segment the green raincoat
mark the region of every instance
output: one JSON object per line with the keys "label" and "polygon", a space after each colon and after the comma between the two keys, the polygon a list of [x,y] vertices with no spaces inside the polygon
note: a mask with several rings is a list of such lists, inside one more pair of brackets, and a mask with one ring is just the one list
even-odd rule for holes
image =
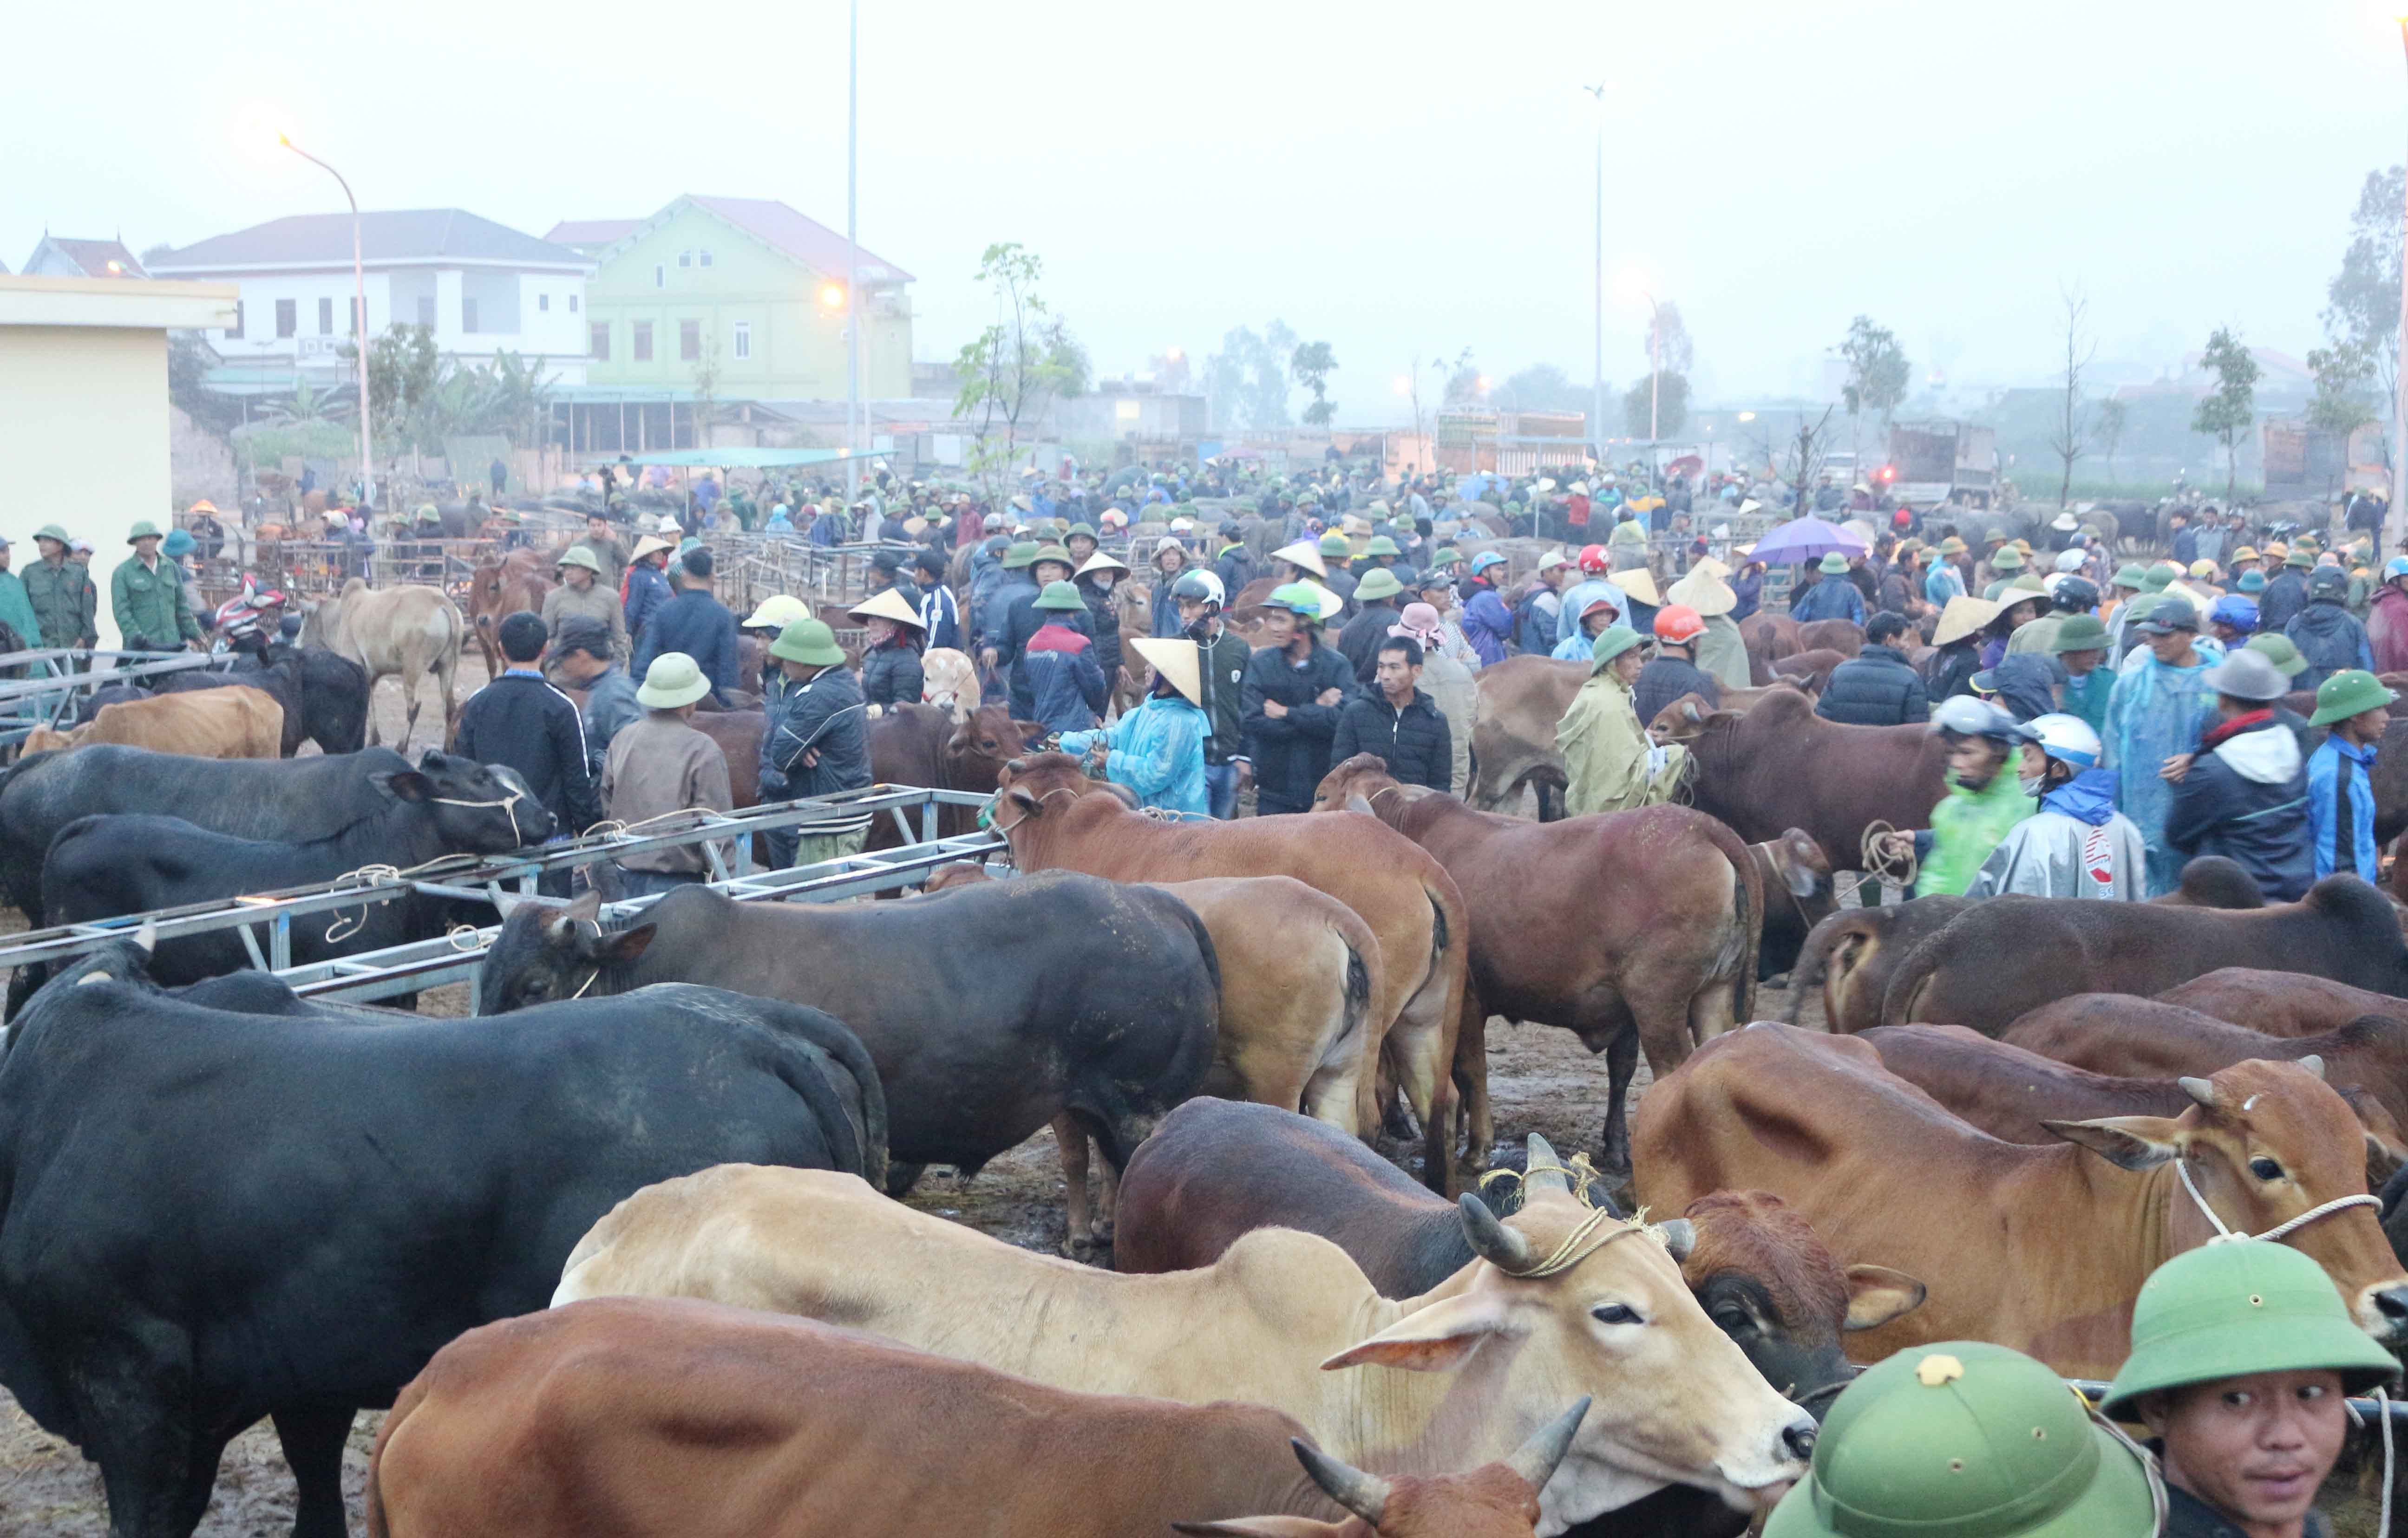
{"label": "green raincoat", "polygon": [[2024,792],[2015,772],[2015,759],[2012,754],[1986,787],[1976,792],[1950,780],[1947,795],[1931,810],[1933,843],[1930,855],[1922,862],[1915,895],[1963,895],[1995,848],[2016,825],[2036,813],[2038,803]]}
{"label": "green raincoat", "polygon": [[22,579],[28,601],[36,618],[41,635],[38,645],[51,649],[96,646],[98,639],[96,621],[97,592],[85,564],[69,559],[55,564],[37,559],[26,567]]}
{"label": "green raincoat", "polygon": [[1687,749],[1676,744],[1658,748],[1651,742],[1637,716],[1632,691],[1611,672],[1609,664],[1600,664],[1580,690],[1557,725],[1556,741],[1565,761],[1568,782],[1565,809],[1570,816],[1630,809],[1670,802],[1677,790],[1688,766]]}
{"label": "green raincoat", "polygon": [[112,613],[126,648],[167,650],[179,649],[186,641],[198,642],[203,637],[186,589],[168,559],[160,556],[155,571],[137,556],[130,556],[117,566],[112,576]]}

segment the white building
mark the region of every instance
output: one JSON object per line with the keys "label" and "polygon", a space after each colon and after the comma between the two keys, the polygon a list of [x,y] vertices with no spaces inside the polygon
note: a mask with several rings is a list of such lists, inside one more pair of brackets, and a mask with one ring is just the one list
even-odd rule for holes
{"label": "white building", "polygon": [[[542,364],[558,383],[582,384],[588,348],[584,286],[595,264],[580,254],[456,208],[363,213],[360,223],[368,328],[375,335],[394,323],[427,325],[438,351],[480,363],[505,350]],[[234,325],[208,334],[209,344],[228,363],[339,373],[342,349],[355,331],[352,219],[341,213],[291,217],[197,242],[148,263],[152,277],[232,281],[241,292]]]}

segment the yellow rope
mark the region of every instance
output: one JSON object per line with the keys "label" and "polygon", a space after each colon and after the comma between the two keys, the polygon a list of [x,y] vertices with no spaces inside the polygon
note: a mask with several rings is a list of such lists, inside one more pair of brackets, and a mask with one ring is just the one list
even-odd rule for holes
{"label": "yellow rope", "polygon": [[1919,874],[1919,862],[1912,852],[1894,858],[1881,854],[1878,847],[1883,839],[1900,831],[1885,820],[1876,819],[1868,824],[1860,839],[1860,860],[1867,877],[1894,883],[1901,887],[1913,886]]}
{"label": "yellow rope", "polygon": [[[1505,1273],[1522,1279],[1541,1278],[1566,1272],[1611,1241],[1636,1232],[1655,1233],[1646,1223],[1647,1210],[1643,1206],[1632,1219],[1620,1219],[1610,1209],[1597,1206],[1589,1195],[1589,1180],[1601,1178],[1584,1152],[1575,1154],[1570,1163],[1540,1164],[1523,1172],[1502,1167],[1484,1174],[1478,1184],[1484,1190],[1499,1179],[1511,1177],[1526,1186],[1530,1174],[1559,1173],[1567,1175],[1575,1200],[1589,1210],[1588,1214],[1546,1258],[1529,1268]],[[1610,1222],[1622,1225],[1599,1236],[1597,1232]]]}

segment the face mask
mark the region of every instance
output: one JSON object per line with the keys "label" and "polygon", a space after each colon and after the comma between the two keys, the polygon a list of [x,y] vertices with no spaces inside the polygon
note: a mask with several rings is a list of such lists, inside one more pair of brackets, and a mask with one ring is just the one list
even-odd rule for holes
{"label": "face mask", "polygon": [[2019,784],[2024,795],[2036,799],[2044,793],[2046,787],[2046,776],[2044,773],[2036,776],[2019,776]]}

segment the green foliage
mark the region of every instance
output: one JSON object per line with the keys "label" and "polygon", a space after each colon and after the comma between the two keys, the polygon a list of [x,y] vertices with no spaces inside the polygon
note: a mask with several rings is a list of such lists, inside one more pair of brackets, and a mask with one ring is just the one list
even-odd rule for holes
{"label": "green foliage", "polygon": [[[995,468],[1012,462],[1020,425],[1039,414],[1048,400],[1082,394],[1092,380],[1086,351],[1070,336],[1066,321],[1051,313],[1037,286],[1042,276],[1041,259],[1014,241],[986,247],[976,278],[993,290],[998,320],[963,347],[953,366],[962,383],[954,415],[974,422],[982,451],[975,458],[989,480]],[[999,431],[1003,441],[997,453],[984,453],[985,441]]]}
{"label": "green foliage", "polygon": [[198,333],[180,331],[168,333],[168,373],[171,402],[204,431],[224,439],[244,420],[245,413],[239,400],[206,390],[201,383],[205,375],[217,360]]}
{"label": "green foliage", "polygon": [[[377,424],[392,423],[408,417],[435,391],[441,362],[429,326],[394,323],[370,340],[368,358],[368,385],[372,420]],[[356,369],[357,345],[346,342],[340,350],[345,362]]]}
{"label": "green foliage", "polygon": [[1645,376],[1637,380],[1623,396],[1627,435],[1640,438],[1649,438],[1652,416],[1656,437],[1677,437],[1685,424],[1688,411],[1689,386],[1685,376],[1669,370],[1654,380]]}
{"label": "green foliage", "polygon": [[2213,333],[2202,358],[2202,365],[2217,377],[2217,388],[2200,402],[2192,420],[2193,431],[2215,437],[2224,446],[2228,460],[2228,502],[2232,495],[2237,476],[2237,443],[2254,421],[2254,389],[2261,372],[2258,364],[2230,328],[2219,327]]}
{"label": "green foliage", "polygon": [[297,383],[291,396],[276,398],[263,402],[262,415],[267,421],[280,425],[305,425],[347,420],[354,414],[353,402],[337,398],[335,392],[319,390],[305,381]]}
{"label": "green foliage", "polygon": [[273,469],[286,457],[337,459],[356,453],[357,442],[354,433],[340,424],[322,421],[301,424],[274,425],[259,423],[234,433],[233,443],[246,463]]}
{"label": "green foliage", "polygon": [[1294,377],[1311,391],[1313,398],[1301,415],[1305,423],[1316,427],[1326,427],[1334,417],[1336,406],[1326,396],[1327,377],[1339,366],[1331,346],[1326,340],[1297,345],[1290,358],[1290,370]]}
{"label": "green foliage", "polygon": [[1460,350],[1451,365],[1446,365],[1447,376],[1442,393],[1442,406],[1452,407],[1477,407],[1481,403],[1479,385],[1481,375],[1470,348],[1467,346]]}
{"label": "green foliage", "polygon": [[2090,425],[2091,436],[2100,447],[2106,461],[2108,479],[2112,483],[2114,477],[2114,465],[2116,453],[2128,425],[2128,407],[2123,400],[2110,397],[2097,403]]}
{"label": "green foliage", "polygon": [[1911,380],[1911,364],[1892,332],[1872,322],[1868,316],[1860,315],[1854,319],[1840,349],[1850,369],[1842,398],[1851,417],[1870,408],[1882,414],[1885,425],[1898,405],[1904,399]]}
{"label": "green foliage", "polygon": [[2351,220],[2351,237],[2340,269],[2328,287],[2329,307],[2322,316],[2329,335],[2338,342],[2358,345],[2370,357],[2396,349],[2401,308],[2403,196],[2408,196],[2408,167],[2368,173]]}
{"label": "green foliage", "polygon": [[2315,378],[2315,389],[2306,413],[2311,425],[2345,434],[2376,419],[2375,399],[2371,387],[2375,372],[2374,361],[2363,345],[2344,340],[2329,348],[2310,349],[2306,360]]}
{"label": "green foliage", "polygon": [[1694,359],[1693,344],[1675,304],[1666,303],[1656,306],[1650,320],[1649,351],[1651,365],[1668,375],[1686,376],[1692,369]]}
{"label": "green foliage", "polygon": [[1206,359],[1203,372],[1211,421],[1219,428],[1270,428],[1289,425],[1290,364],[1299,340],[1283,320],[1274,320],[1260,335],[1248,327],[1234,328],[1225,335],[1221,349]]}
{"label": "green foliage", "polygon": [[1491,394],[1491,399],[1501,410],[1580,412],[1585,414],[1592,405],[1588,385],[1573,383],[1559,367],[1543,363],[1526,368],[1506,378]]}

